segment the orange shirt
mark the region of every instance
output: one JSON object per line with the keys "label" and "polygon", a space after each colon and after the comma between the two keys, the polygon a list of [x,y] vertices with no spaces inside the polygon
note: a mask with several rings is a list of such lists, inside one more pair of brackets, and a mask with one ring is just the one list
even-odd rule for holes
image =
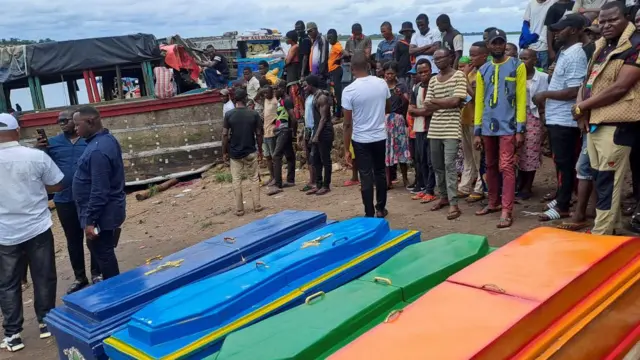
{"label": "orange shirt", "polygon": [[335,44],[331,46],[328,62],[328,71],[332,71],[336,69],[340,66],[340,62],[338,59],[342,58],[343,48],[340,42],[336,42]]}

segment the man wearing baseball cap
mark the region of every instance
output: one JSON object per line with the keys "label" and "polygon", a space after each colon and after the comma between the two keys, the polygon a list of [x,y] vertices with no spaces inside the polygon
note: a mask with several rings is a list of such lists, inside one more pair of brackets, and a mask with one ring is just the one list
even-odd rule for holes
{"label": "man wearing baseball cap", "polygon": [[48,208],[48,193],[61,191],[64,175],[45,152],[19,145],[20,131],[18,121],[11,115],[2,112],[0,116],[0,172],[2,176],[2,186],[0,186],[0,307],[4,319],[3,324],[5,335],[0,347],[10,351],[17,351],[24,348],[20,333],[23,329],[23,307],[21,281],[24,264],[21,259],[25,253],[31,270],[34,287],[34,305],[37,319],[40,324],[40,339],[52,336],[44,323],[44,317],[55,306],[57,281],[51,214]]}
{"label": "man wearing baseball cap", "polygon": [[[499,29],[491,29],[487,35],[487,44],[493,59],[480,67],[476,79],[474,135],[474,146],[478,151],[484,146],[486,163],[486,175],[488,186],[489,204],[475,214],[481,216],[496,212],[502,212],[497,228],[509,228],[513,221],[512,216],[515,194],[515,159],[516,149],[524,143],[524,136],[526,117],[527,91],[526,86],[527,78],[525,65],[515,58],[510,57],[505,54],[507,41],[506,33]],[[500,191],[500,172],[502,172],[502,195]],[[502,198],[500,204],[500,194]]]}
{"label": "man wearing baseball cap", "polygon": [[557,43],[560,47],[555,66],[563,71],[554,71],[547,91],[537,93],[533,99],[537,106],[545,109],[545,116],[551,148],[558,176],[558,187],[556,199],[548,204],[548,210],[539,216],[541,221],[549,221],[569,217],[570,204],[576,175],[575,168],[577,161],[577,155],[575,151],[579,143],[580,132],[570,110],[575,104],[579,89],[582,84],[587,73],[588,60],[580,42],[586,22],[582,15],[574,13],[565,16],[559,21],[549,27],[550,31],[554,32]]}

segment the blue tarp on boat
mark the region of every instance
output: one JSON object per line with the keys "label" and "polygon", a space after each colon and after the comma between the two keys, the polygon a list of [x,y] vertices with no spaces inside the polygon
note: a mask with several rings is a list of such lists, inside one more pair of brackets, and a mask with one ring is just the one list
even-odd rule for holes
{"label": "blue tarp on boat", "polygon": [[371,270],[408,245],[420,241],[419,232],[390,230],[386,220],[370,218],[355,218],[327,226],[306,235],[284,247],[262,257],[257,261],[179,289],[161,297],[133,315],[128,325],[105,341],[105,350],[112,360],[129,359],[200,358],[217,350],[225,336],[230,332],[300,303],[307,297],[320,291],[329,291]]}
{"label": "blue tarp on boat", "polygon": [[[77,352],[87,359],[106,359],[102,345],[102,341],[127,322],[133,313],[149,302],[173,290],[209,276],[223,272],[253,260],[287,244],[312,230],[325,225],[327,220],[325,214],[320,212],[288,210],[231,230],[171,255],[119,275],[73,294],[63,297],[63,305],[56,308],[49,313],[45,320],[56,338],[61,358],[67,358],[67,353]],[[179,265],[167,268],[167,264]]]}

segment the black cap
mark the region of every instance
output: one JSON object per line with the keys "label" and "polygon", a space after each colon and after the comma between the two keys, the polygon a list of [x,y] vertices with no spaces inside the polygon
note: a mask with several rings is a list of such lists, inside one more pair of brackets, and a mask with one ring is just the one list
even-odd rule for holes
{"label": "black cap", "polygon": [[584,16],[580,14],[576,13],[571,13],[564,16],[561,20],[556,23],[551,25],[550,28],[553,31],[560,31],[564,29],[569,27],[579,29],[585,28],[586,22]]}
{"label": "black cap", "polygon": [[505,41],[506,43],[507,39],[507,35],[503,30],[499,29],[494,29],[489,32],[488,37],[488,43],[492,43],[493,41],[497,39],[501,39]]}
{"label": "black cap", "polygon": [[401,34],[408,31],[412,33],[415,33],[415,31],[413,27],[413,24],[414,23],[406,21],[408,22],[403,22],[402,25],[401,30],[398,32]]}

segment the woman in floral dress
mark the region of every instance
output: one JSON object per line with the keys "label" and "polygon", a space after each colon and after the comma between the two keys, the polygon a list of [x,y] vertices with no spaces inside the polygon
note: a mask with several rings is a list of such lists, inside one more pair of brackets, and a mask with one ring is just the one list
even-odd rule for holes
{"label": "woman in floral dress", "polygon": [[392,188],[392,180],[390,174],[390,167],[399,163],[405,188],[409,185],[407,174],[407,165],[410,161],[409,140],[407,126],[405,118],[409,103],[409,90],[405,84],[398,81],[397,76],[397,63],[394,61],[389,61],[383,65],[384,73],[384,77],[389,89],[391,95],[390,102],[391,106],[390,113],[386,115],[386,127],[387,131],[386,152],[385,160],[387,168],[387,185],[389,189]]}
{"label": "woman in floral dress", "polygon": [[519,198],[525,200],[530,198],[532,194],[532,187],[536,172],[539,168],[541,164],[541,153],[543,130],[543,126],[544,108],[538,108],[532,100],[533,96],[540,92],[548,90],[548,75],[535,69],[535,65],[537,61],[537,56],[535,51],[528,49],[524,49],[520,55],[520,59],[525,65],[527,73],[527,116],[525,138],[525,144],[520,148],[519,153],[518,169],[520,177],[520,181],[517,189]]}

